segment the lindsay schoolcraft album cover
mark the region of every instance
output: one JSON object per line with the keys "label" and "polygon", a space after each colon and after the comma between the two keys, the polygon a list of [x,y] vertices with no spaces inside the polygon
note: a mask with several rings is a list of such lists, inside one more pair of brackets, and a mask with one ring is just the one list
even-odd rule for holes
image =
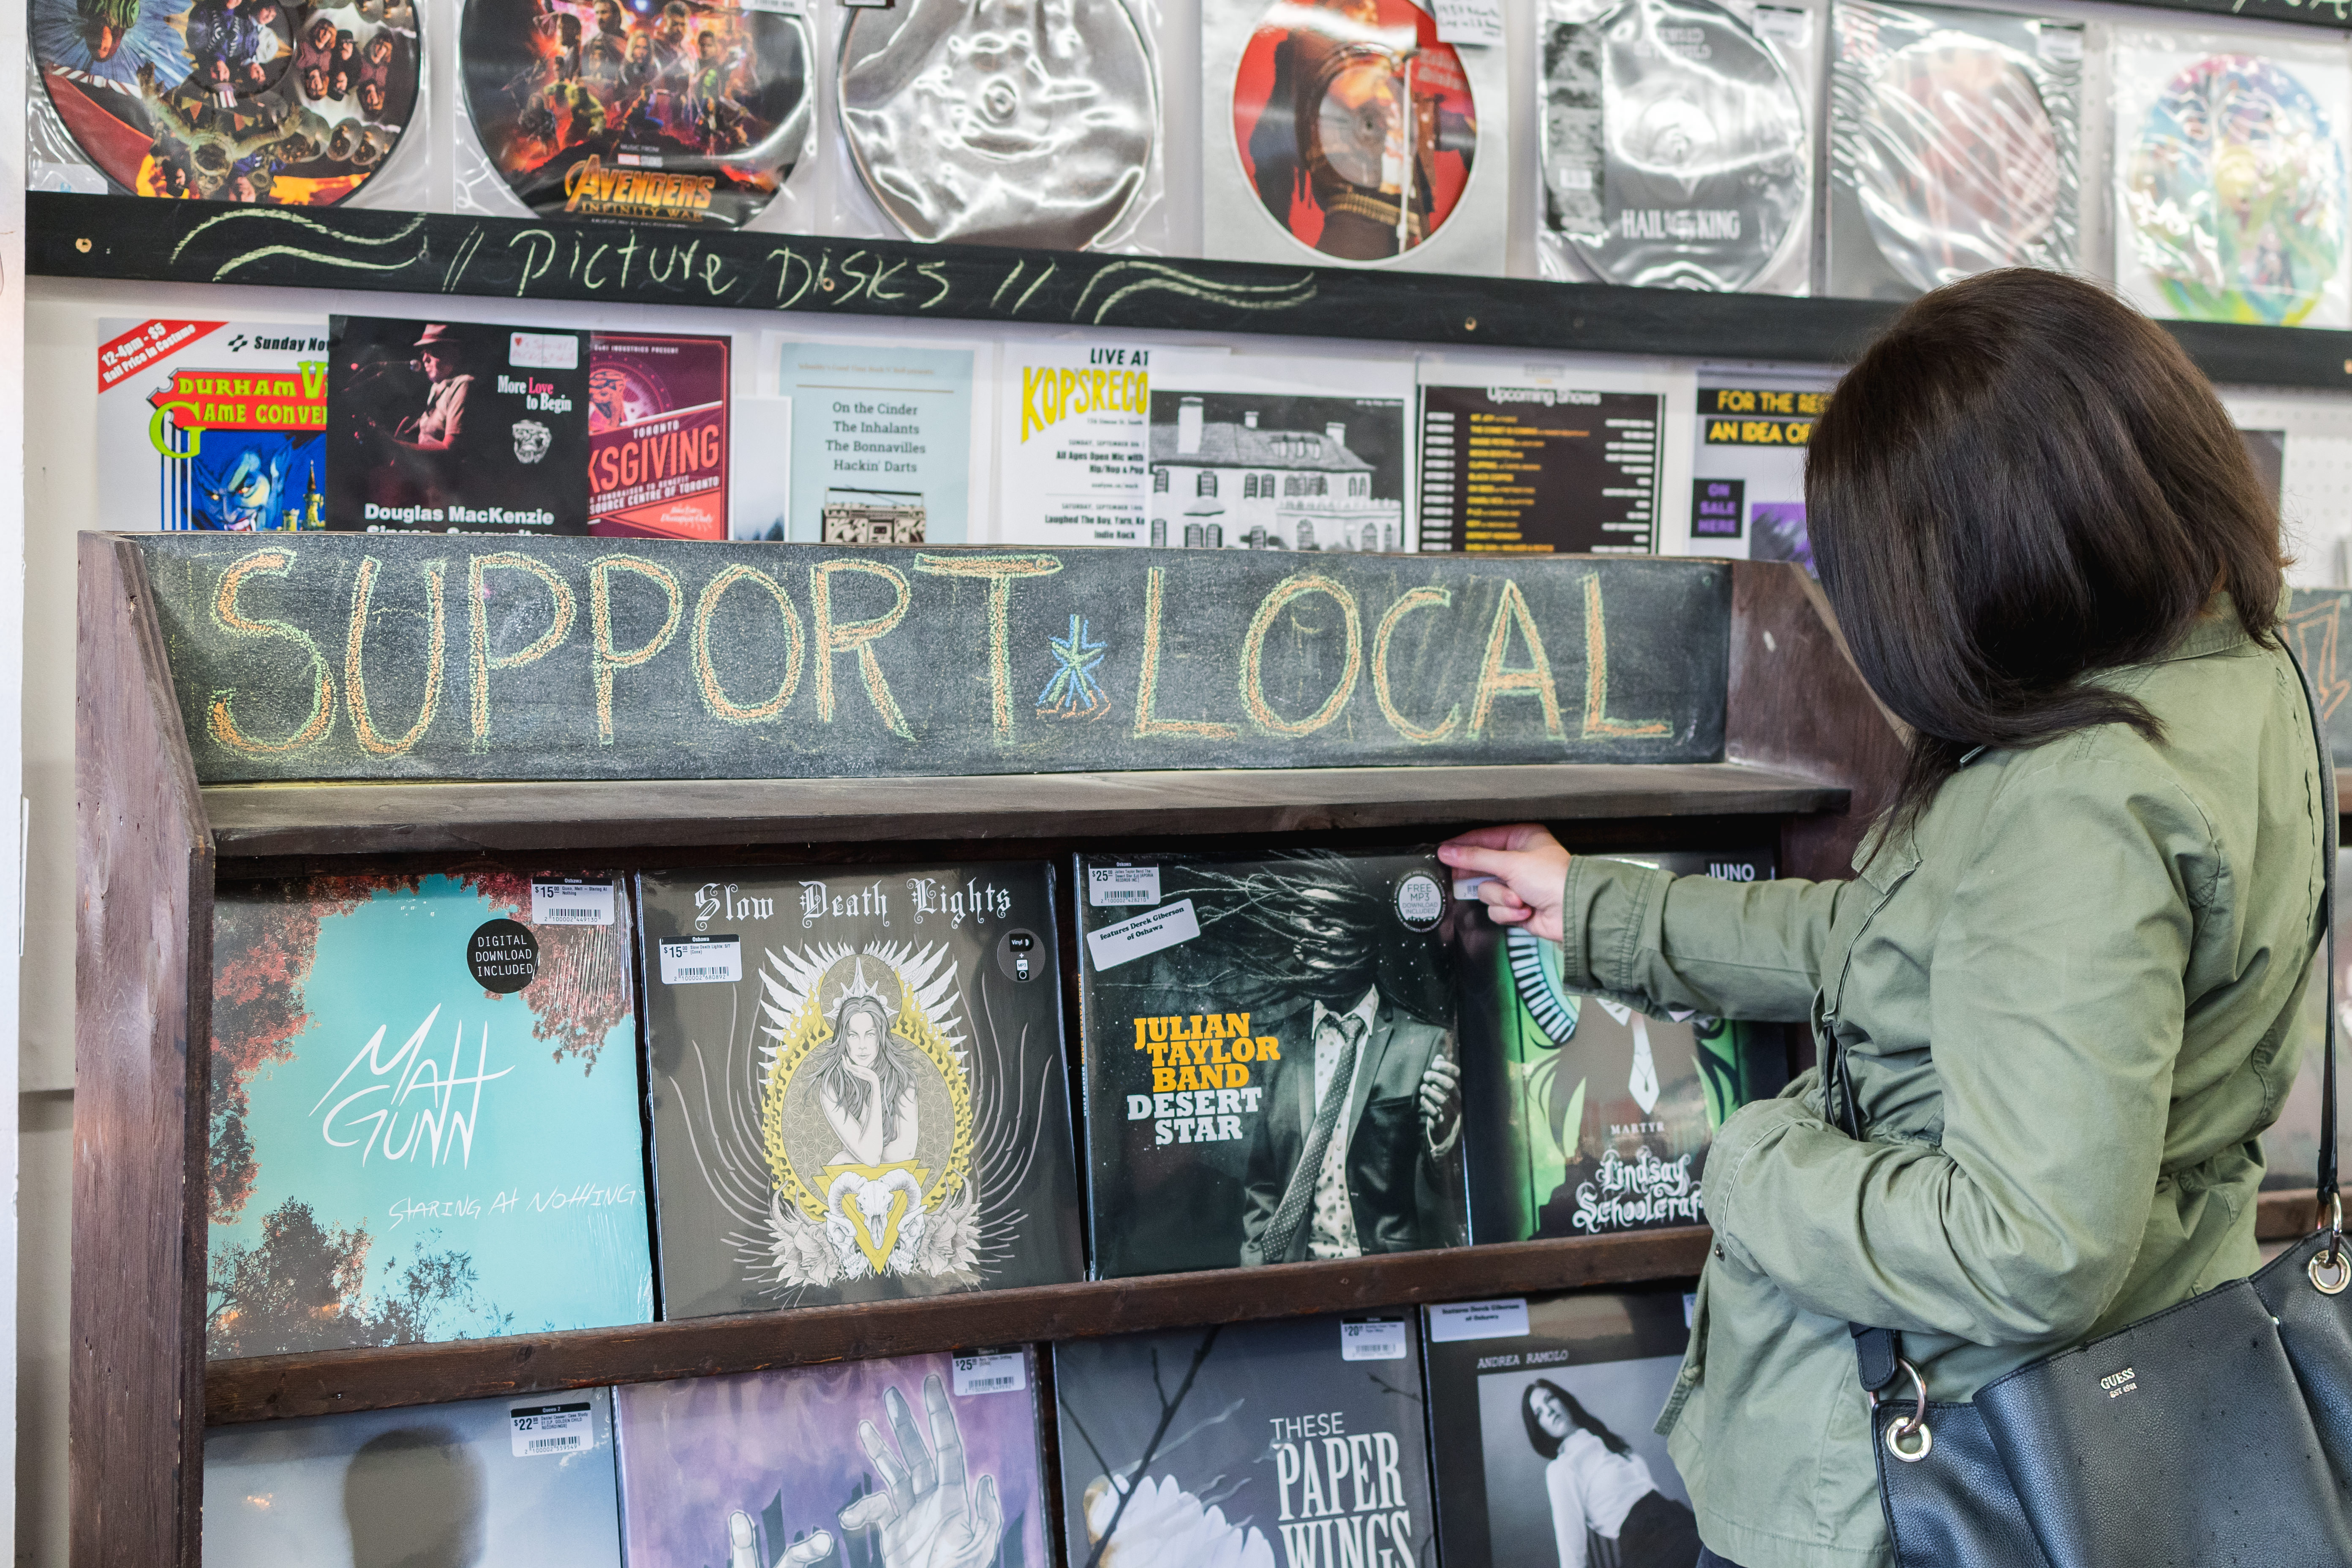
{"label": "lindsay schoolcraft album cover", "polygon": [[580,534],[587,531],[589,436],[588,333],[455,322],[334,316],[329,328],[327,525],[342,530]]}
{"label": "lindsay schoolcraft album cover", "polygon": [[862,1301],[1077,1279],[1083,1268],[1062,1035],[1052,868],[1036,862],[942,867],[777,867],[649,872],[642,877],[650,1100],[665,1316],[675,1318],[824,1302]]}
{"label": "lindsay schoolcraft album cover", "polygon": [[453,876],[359,875],[226,889],[216,897],[209,1121],[206,1353],[225,1358],[648,1322],[652,1310],[626,898],[612,880],[487,870]]}
{"label": "lindsay schoolcraft album cover", "polygon": [[[1609,997],[1576,993],[1565,984],[1559,945],[1485,918],[1483,907],[1465,904],[1454,930],[1461,989],[1461,1027],[1467,1105],[1471,1229],[1479,1243],[1703,1224],[1699,1183],[1714,1129],[1739,1104],[1779,1091],[1787,1075],[1780,1026],[1742,1024],[1678,1010],[1649,1016]],[[1742,883],[1771,879],[1775,865],[1769,851],[1676,851],[1606,856],[1685,875],[1707,875]]]}
{"label": "lindsay schoolcraft album cover", "polygon": [[626,1561],[636,1568],[1048,1568],[1052,1549],[1044,1498],[1035,1361],[1027,1346],[813,1365],[772,1372],[629,1385],[615,1393]]}
{"label": "lindsay schoolcraft album cover", "polygon": [[1436,1482],[1439,1536],[1446,1568],[1519,1568],[1557,1563],[1562,1568],[1694,1568],[1701,1548],[1686,1489],[1654,1426],[1674,1389],[1688,1337],[1688,1299],[1678,1286],[1620,1292],[1579,1292],[1456,1303],[1425,1308],[1432,1456]]}
{"label": "lindsay schoolcraft album cover", "polygon": [[1443,866],[1429,852],[1363,853],[1313,850],[1246,858],[1160,855],[1080,857],[1077,867],[1089,1201],[1093,1265],[1098,1278],[1364,1255],[1457,1244],[1464,1239],[1462,1121],[1452,981],[1443,942],[1452,915]]}
{"label": "lindsay schoolcraft album cover", "polygon": [[1417,1324],[1405,1313],[1263,1321],[1066,1342],[1053,1347],[1066,1563],[1118,1568],[1433,1568],[1437,1562]]}
{"label": "lindsay schoolcraft album cover", "polygon": [[256,1568],[454,1568],[460,1564],[562,1563],[566,1568],[622,1568],[610,1392],[598,1388],[217,1427],[205,1435],[203,1552],[210,1562]]}

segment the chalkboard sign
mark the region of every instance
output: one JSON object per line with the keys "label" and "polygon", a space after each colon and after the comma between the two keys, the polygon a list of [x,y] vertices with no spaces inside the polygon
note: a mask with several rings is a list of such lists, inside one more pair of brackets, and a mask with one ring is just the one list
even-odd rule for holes
{"label": "chalkboard sign", "polygon": [[1722,758],[1731,579],[1722,563],[1643,559],[1375,555],[1181,550],[920,550],[632,540],[315,534],[140,536],[197,772],[204,782],[383,779],[505,780],[814,777],[1540,762],[1687,763]]}
{"label": "chalkboard sign", "polygon": [[2352,770],[2352,590],[2291,589],[2284,612],[2286,630],[2311,686],[2338,769]]}

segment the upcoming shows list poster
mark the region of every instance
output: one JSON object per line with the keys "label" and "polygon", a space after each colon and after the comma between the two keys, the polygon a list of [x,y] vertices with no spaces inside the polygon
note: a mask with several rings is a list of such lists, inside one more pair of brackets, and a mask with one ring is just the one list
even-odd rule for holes
{"label": "upcoming shows list poster", "polygon": [[1807,525],[1804,489],[1805,456],[1814,424],[1827,406],[1835,376],[1817,370],[1760,372],[1751,369],[1701,370],[1698,378],[1689,544],[1691,553],[1793,562],[1817,576]]}
{"label": "upcoming shows list poster", "polygon": [[1446,1568],[1515,1568],[1539,1563],[1650,1568],[1692,1568],[1701,1549],[1686,1489],[1654,1426],[1675,1384],[1688,1336],[1685,1294],[1676,1288],[1610,1293],[1580,1292],[1440,1305],[1425,1308],[1431,1442],[1442,1550]]}
{"label": "upcoming shows list poster", "polygon": [[[638,1568],[1046,1568],[1050,1556],[1034,1362],[1026,1347],[812,1365],[782,1371],[629,1385],[615,1393],[625,1561]],[[555,1563],[562,1559],[533,1556],[515,1562]]]}
{"label": "upcoming shows list poster", "polygon": [[1243,857],[1088,855],[1078,859],[1088,1185],[1094,1271],[1104,1278],[1374,1254],[1460,1244],[1464,1240],[1463,1130],[1452,981],[1443,942],[1451,915],[1442,866],[1431,853],[1318,850]]}
{"label": "upcoming shows list poster", "polygon": [[582,534],[588,529],[589,406],[587,334],[455,322],[337,316],[330,319],[328,519],[331,527],[350,530]]}
{"label": "upcoming shows list poster", "polygon": [[780,394],[792,401],[789,537],[797,542],[845,544],[954,544],[971,541],[972,497],[987,495],[986,410],[979,393],[988,349],[971,346],[816,342],[771,339],[778,354]]}
{"label": "upcoming shows list poster", "polygon": [[598,333],[591,338],[589,387],[591,534],[603,535],[716,540],[729,537],[730,341],[727,337]]}
{"label": "upcoming shows list poster", "polygon": [[112,318],[100,320],[96,359],[99,525],[112,530],[271,531],[321,527],[324,521],[328,342],[324,321],[277,322]]}
{"label": "upcoming shows list poster", "polygon": [[1656,549],[1665,461],[1664,398],[1656,390],[1579,384],[1573,374],[1553,378],[1496,370],[1477,380],[1469,368],[1430,366],[1422,375],[1420,547],[1424,551],[1504,552],[1645,553]]}
{"label": "upcoming shows list poster", "polygon": [[998,421],[1002,482],[998,523],[1000,542],[1034,545],[1139,544],[1146,542],[1145,477],[1150,456],[1148,417],[1152,384],[1152,351],[1139,345],[1106,341],[1077,347],[1012,344],[1003,354]]}
{"label": "upcoming shows list poster", "polygon": [[1432,1509],[1417,1325],[1403,1313],[1352,1318],[1324,1316],[1063,1342],[1053,1348],[1066,1563],[1147,1568],[1435,1568],[1438,1559]]}
{"label": "upcoming shows list poster", "polygon": [[209,1142],[208,1355],[221,1358],[638,1323],[651,1320],[652,1286],[643,1181],[627,902],[613,881],[478,870],[455,876],[343,875],[226,892],[216,900]]}
{"label": "upcoming shows list poster", "polygon": [[324,1565],[563,1564],[565,1568],[621,1568],[611,1394],[602,1388],[216,1427],[205,1435],[204,1552],[208,1561],[247,1568],[320,1568]]}
{"label": "upcoming shows list poster", "polygon": [[1076,1279],[1082,1272],[1050,866],[1009,861],[957,867],[699,869],[644,875],[647,1051],[665,1315],[674,1318],[805,1304],[876,1300]]}

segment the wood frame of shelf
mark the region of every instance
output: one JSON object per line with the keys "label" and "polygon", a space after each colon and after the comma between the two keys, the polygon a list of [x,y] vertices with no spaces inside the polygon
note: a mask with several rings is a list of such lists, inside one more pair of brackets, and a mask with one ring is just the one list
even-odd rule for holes
{"label": "wood frame of shelf", "polygon": [[195,774],[142,554],[131,540],[86,533],[80,543],[77,822],[79,889],[71,1380],[71,1560],[78,1568],[194,1568],[200,1561],[204,1426],[815,1362],[1688,1276],[1709,1245],[1704,1227],[1046,1287],[540,1335],[212,1363],[204,1361],[207,1097],[215,880],[283,865],[602,847],[620,853],[933,839],[1047,844],[1080,833],[1172,837],[1431,826],[1472,820],[1751,823],[1778,836],[1784,873],[1839,876],[1894,773],[1900,740],[1852,668],[1818,588],[1792,565],[1734,563],[1724,761],[1691,765],[1394,768],[595,784],[312,784],[203,788]]}

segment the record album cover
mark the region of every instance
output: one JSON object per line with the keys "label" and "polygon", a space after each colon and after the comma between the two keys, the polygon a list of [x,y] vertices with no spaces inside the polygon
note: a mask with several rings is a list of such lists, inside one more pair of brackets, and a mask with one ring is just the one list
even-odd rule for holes
{"label": "record album cover", "polygon": [[516,198],[535,214],[732,228],[747,225],[767,206],[809,153],[814,102],[810,31],[797,5],[694,0],[467,0],[458,46],[465,101],[482,153]]}
{"label": "record album cover", "polygon": [[1322,1316],[1063,1342],[1053,1347],[1066,1563],[1118,1568],[1434,1568],[1439,1559],[1431,1498],[1419,1332],[1407,1314]]}
{"label": "record album cover", "polygon": [[591,534],[716,540],[729,537],[730,341],[728,337],[598,332],[591,336],[589,386]]}
{"label": "record album cover", "polygon": [[1827,229],[1829,293],[1897,300],[1987,269],[2018,265],[2074,271],[2078,262],[2079,115],[2084,45],[2083,23],[1948,7],[1836,0],[1831,78],[1830,184]]}
{"label": "record album cover", "polygon": [[339,4],[272,0],[31,0],[29,52],[43,91],[28,101],[28,143],[37,182],[46,186],[157,197],[322,207],[341,202],[380,176],[420,110],[420,48],[415,9],[409,0],[351,0]]}
{"label": "record album cover", "polygon": [[1203,93],[1202,171],[1206,254],[1218,258],[1496,274],[1502,272],[1509,189],[1508,79],[1501,48],[1456,47],[1440,38],[1435,16],[1410,0],[1203,0],[1201,26]]}
{"label": "record album cover", "polygon": [[1807,293],[1812,224],[1812,110],[1820,69],[1820,19],[1809,8],[1725,0],[1549,0],[1541,16],[1541,212],[1538,241],[1547,277],[1633,285]]}
{"label": "record album cover", "polygon": [[914,240],[1082,250],[1120,239],[1130,228],[1159,182],[1161,131],[1158,67],[1146,31],[1126,0],[1094,0],[1046,8],[975,6],[960,0],[901,0],[840,12],[835,94],[846,168],[893,232]]}
{"label": "record album cover", "polygon": [[279,531],[323,526],[328,346],[324,321],[278,322],[105,318],[98,322],[96,432],[100,526],[111,530]]}
{"label": "record album cover", "polygon": [[2116,47],[2115,185],[2117,280],[2126,300],[2154,315],[2179,319],[2340,328],[2352,324],[2352,247],[2347,247],[2346,134],[2352,127],[2352,62],[2334,41],[2315,47],[2264,38],[2259,51],[2224,37],[2136,32],[2119,34]]}
{"label": "record album cover", "polygon": [[1515,1568],[1556,1563],[1568,1568],[1695,1568],[1701,1548],[1686,1489],[1654,1426],[1675,1385],[1688,1337],[1686,1297],[1679,1286],[1630,1291],[1561,1293],[1424,1308],[1430,1424],[1441,1545],[1447,1568]]}
{"label": "record album cover", "polygon": [[1251,857],[1082,855],[1077,863],[1090,1235],[1097,1278],[1347,1257],[1454,1245],[1465,1239],[1462,1116],[1452,979],[1444,944],[1454,912],[1433,853],[1308,850]]}
{"label": "record album cover", "polygon": [[1807,525],[1804,484],[1805,456],[1814,425],[1826,408],[1837,377],[1832,373],[1811,367],[1759,368],[1701,368],[1698,377],[1688,551],[1692,554],[1793,562],[1818,577]]}
{"label": "record album cover", "polygon": [[640,1323],[653,1316],[625,896],[612,881],[484,871],[455,876],[347,876],[222,889],[215,904],[208,1190],[207,1354],[223,1358]]}
{"label": "record album cover", "polygon": [[1664,400],[1654,377],[1624,374],[1582,377],[1574,369],[1539,375],[1540,366],[1444,367],[1425,362],[1420,385],[1421,473],[1419,549],[1478,552],[1640,553],[1658,548],[1666,457]]}
{"label": "record album cover", "polygon": [[203,1551],[207,1561],[252,1568],[437,1568],[443,1565],[559,1563],[567,1568],[621,1568],[621,1551],[610,1392],[602,1388],[215,1427],[205,1435]]}
{"label": "record album cover", "polygon": [[1149,544],[1176,547],[1376,552],[1414,549],[1410,509],[1412,367],[1408,361],[1288,355],[1280,358],[1162,351],[1158,354],[1150,393]]}
{"label": "record album cover", "polygon": [[327,519],[330,527],[356,530],[580,534],[587,531],[590,447],[587,333],[339,315],[329,319]]}
{"label": "record album cover", "polygon": [[1063,1057],[1053,868],[1038,862],[945,867],[772,867],[646,873],[641,878],[655,1173],[665,1315],[670,1318],[1069,1281],[1082,1274],[1069,1101]]}
{"label": "record album cover", "polygon": [[[1485,918],[1483,906],[1464,902],[1452,928],[1459,978],[1472,1236],[1479,1243],[1580,1236],[1704,1223],[1699,1184],[1713,1130],[1739,1104],[1777,1091],[1785,1079],[1785,1049],[1779,1026],[1745,1025],[1683,1011],[1648,1016],[1606,996],[1571,992],[1563,981],[1559,945]],[[1757,851],[1608,855],[1674,872],[1748,883],[1773,877],[1772,855]]]}
{"label": "record album cover", "polygon": [[1025,1346],[1008,1349],[830,1363],[767,1373],[628,1385],[617,1391],[623,1524],[630,1568],[1048,1568],[1052,1554],[1044,1497],[1034,1361]]}

